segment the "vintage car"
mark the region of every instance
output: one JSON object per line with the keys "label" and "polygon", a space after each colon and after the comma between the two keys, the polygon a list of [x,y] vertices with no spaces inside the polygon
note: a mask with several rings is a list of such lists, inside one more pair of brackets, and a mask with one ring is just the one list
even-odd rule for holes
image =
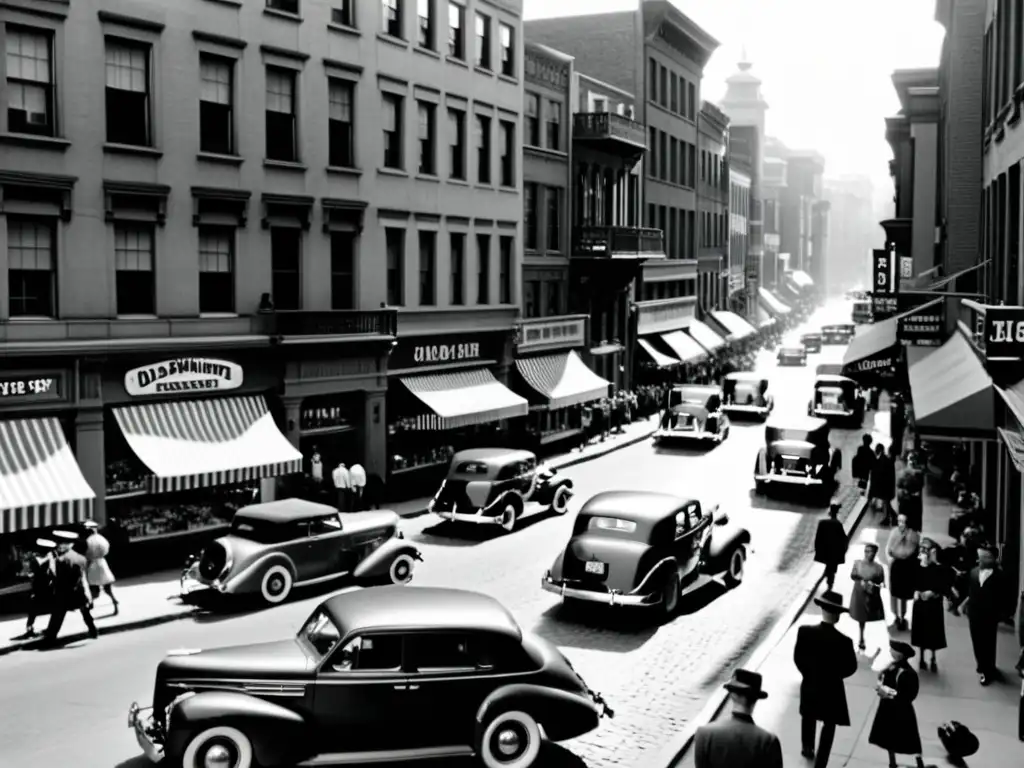
{"label": "vintage car", "polygon": [[722,410],[731,416],[740,415],[751,415],[766,420],[774,407],[774,399],[768,392],[769,383],[767,378],[754,372],[745,371],[728,374],[723,380],[723,401]]}
{"label": "vintage car", "polygon": [[807,349],[801,344],[795,344],[789,343],[780,347],[777,354],[777,364],[780,366],[792,365],[801,366],[806,366],[807,362]]}
{"label": "vintage car", "polygon": [[559,595],[566,601],[586,601],[611,605],[656,608],[668,619],[677,611],[682,596],[714,580],[719,580],[729,587],[739,584],[742,580],[751,539],[748,531],[732,524],[717,505],[703,506],[700,501],[691,498],[645,491],[612,491],[598,494],[585,503],[577,516],[569,542],[542,579],[542,589]]}
{"label": "vintage car", "polygon": [[666,407],[661,417],[660,424],[654,435],[655,444],[678,440],[721,442],[729,436],[729,419],[722,409],[722,388],[711,385],[680,385],[672,388],[667,395]]}
{"label": "vintage car", "polygon": [[823,494],[832,495],[841,465],[841,452],[830,445],[830,425],[823,419],[808,417],[789,418],[783,419],[776,417],[766,423],[765,446],[759,449],[755,464],[754,475],[756,492],[762,494],[775,486],[800,486],[816,488]]}
{"label": "vintage car", "polygon": [[873,315],[872,302],[869,300],[858,300],[853,303],[851,321],[856,325],[870,324],[873,320]]}
{"label": "vintage car", "polygon": [[860,392],[859,385],[855,381],[832,371],[829,366],[819,366],[814,384],[814,394],[808,405],[808,415],[831,420],[839,420],[852,427],[860,426],[863,421],[866,402]]}
{"label": "vintage car", "polygon": [[410,761],[477,756],[487,768],[527,768],[537,764],[542,738],[558,741],[577,737],[598,727],[601,716],[615,716],[598,693],[592,691],[554,644],[521,629],[507,609],[489,596],[455,589],[379,587],[338,594],[320,604],[294,637],[278,641],[208,650],[174,650],[157,665],[152,707],[130,706],[128,723],[148,759],[184,768],[261,768]]}
{"label": "vintage car", "polygon": [[812,332],[803,334],[800,337],[800,341],[807,353],[820,353],[822,348],[823,338],[821,334]]}
{"label": "vintage car", "polygon": [[844,345],[849,343],[854,337],[856,330],[856,326],[851,323],[846,324],[841,324],[827,325],[822,327],[821,332],[823,343],[827,345]]}
{"label": "vintage car", "polygon": [[416,561],[422,560],[419,550],[404,538],[398,528],[399,518],[395,512],[383,510],[341,514],[333,507],[299,499],[292,498],[241,507],[234,515],[228,533],[209,544],[200,555],[189,558],[181,578],[182,596],[191,597],[201,590],[232,597],[257,596],[270,605],[285,601],[293,588],[351,576],[359,582],[405,584],[412,579]]}
{"label": "vintage car", "polygon": [[573,481],[538,463],[535,454],[522,450],[494,448],[465,450],[455,454],[451,461],[447,476],[428,505],[428,511],[447,521],[498,525],[510,533],[524,514],[539,511],[551,511],[560,515],[565,514],[573,494]]}

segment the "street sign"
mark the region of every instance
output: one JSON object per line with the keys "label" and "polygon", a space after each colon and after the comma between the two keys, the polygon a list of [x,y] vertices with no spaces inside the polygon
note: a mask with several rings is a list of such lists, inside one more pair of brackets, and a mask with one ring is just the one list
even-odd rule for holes
{"label": "street sign", "polygon": [[913,258],[910,256],[901,256],[898,257],[899,261],[900,277],[901,280],[908,280],[913,278]]}
{"label": "street sign", "polygon": [[984,316],[984,350],[988,361],[1018,361],[1024,358],[1024,307],[991,306],[986,308]]}

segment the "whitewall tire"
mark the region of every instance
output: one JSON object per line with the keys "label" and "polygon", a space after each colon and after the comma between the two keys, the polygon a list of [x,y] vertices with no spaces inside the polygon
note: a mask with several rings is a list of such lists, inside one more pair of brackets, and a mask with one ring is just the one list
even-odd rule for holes
{"label": "whitewall tire", "polygon": [[412,580],[415,567],[415,562],[413,557],[405,552],[396,556],[390,565],[388,574],[389,582],[396,585],[402,585],[407,584]]}
{"label": "whitewall tire", "polygon": [[513,503],[509,502],[505,506],[502,512],[500,526],[507,532],[512,532],[515,528],[518,518],[518,511],[516,507]]}
{"label": "whitewall tire", "polygon": [[293,585],[293,578],[291,573],[284,565],[276,564],[267,569],[261,581],[260,589],[262,597],[267,603],[276,604],[284,602],[289,595]]}
{"label": "whitewall tire", "polygon": [[484,731],[477,749],[478,754],[485,768],[530,768],[537,761],[542,745],[542,737],[539,725],[533,717],[522,711],[511,710],[497,715],[488,724]]}
{"label": "whitewall tire", "polygon": [[730,555],[726,571],[724,577],[727,586],[732,587],[738,586],[743,580],[746,555],[744,548],[740,546],[735,548]]}
{"label": "whitewall tire", "polygon": [[236,728],[225,726],[217,726],[203,730],[189,741],[182,758],[182,768],[221,768],[250,768],[254,765],[252,744],[247,736]]}
{"label": "whitewall tire", "polygon": [[556,488],[552,499],[551,508],[554,512],[560,515],[564,515],[568,510],[569,502],[573,494],[567,485],[563,485]]}

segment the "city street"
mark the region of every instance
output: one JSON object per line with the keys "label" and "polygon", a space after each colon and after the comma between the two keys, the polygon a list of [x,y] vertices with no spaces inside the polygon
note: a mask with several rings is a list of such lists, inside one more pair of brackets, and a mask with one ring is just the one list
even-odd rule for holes
{"label": "city street", "polygon": [[[811,561],[811,543],[822,508],[754,497],[751,473],[765,429],[758,423],[734,423],[729,439],[711,450],[657,450],[649,440],[566,470],[578,492],[568,516],[527,518],[514,534],[498,536],[487,530],[451,530],[428,515],[402,522],[406,535],[422,547],[424,559],[413,583],[482,590],[503,602],[522,623],[561,646],[593,689],[602,692],[618,715],[596,731],[566,746],[588,766],[633,765],[646,752],[656,749],[700,710],[708,693],[722,682],[724,670],[735,664],[797,596]],[[274,639],[292,634],[323,595],[303,594],[284,606],[247,615],[193,619],[113,635],[50,652],[19,652],[0,659],[0,741],[5,766],[98,768],[145,765],[124,719],[132,700],[150,701],[155,666],[168,648],[209,647]],[[743,585],[726,594],[714,584],[691,598],[673,623],[661,627],[612,610],[569,617],[560,610],[557,597],[541,591],[540,578],[567,540],[575,509],[593,494],[610,489],[642,489],[671,492],[720,503],[734,521],[751,529],[754,548]],[[763,353],[760,364],[769,376],[778,415],[805,415],[816,364],[841,361],[843,347],[825,347],[822,354],[810,355],[808,367],[776,369],[773,354]],[[833,430],[833,443],[843,451],[842,495],[848,509],[856,496],[849,483],[849,464],[862,431]],[[875,414],[867,414],[864,429],[870,429]],[[819,314],[812,323],[819,327],[825,318]]]}

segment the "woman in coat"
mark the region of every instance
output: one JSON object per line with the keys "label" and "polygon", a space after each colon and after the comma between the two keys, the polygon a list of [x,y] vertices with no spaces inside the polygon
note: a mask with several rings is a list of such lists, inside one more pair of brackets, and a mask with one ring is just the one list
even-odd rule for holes
{"label": "woman in coat", "polygon": [[879,547],[873,540],[867,539],[864,543],[864,554],[862,559],[855,562],[851,574],[853,585],[849,613],[852,619],[858,623],[860,633],[858,647],[862,651],[866,650],[865,637],[865,625],[870,622],[883,621],[885,617],[881,594],[885,581],[884,570],[881,564],[877,562],[876,558]]}
{"label": "woman in coat", "polygon": [[921,541],[919,553],[919,565],[916,575],[916,587],[912,611],[911,644],[919,649],[921,654],[920,669],[926,670],[925,651],[931,651],[930,670],[937,673],[936,651],[947,647],[944,623],[943,599],[951,595],[951,578],[948,568],[938,562],[938,548],[932,540],[926,538]]}
{"label": "woman in coat", "polygon": [[913,702],[919,693],[919,681],[917,673],[913,670],[908,661],[915,653],[911,646],[901,641],[892,640],[889,645],[893,660],[879,675],[876,690],[880,699],[869,736],[869,743],[888,751],[890,768],[897,768],[896,755],[915,755],[918,768],[925,768],[922,756],[922,744]]}
{"label": "woman in coat", "polygon": [[891,458],[887,455],[883,446],[879,443],[875,447],[875,456],[870,479],[869,502],[881,507],[884,514],[884,524],[890,524],[894,513],[892,502],[896,494],[896,487],[895,466]]}
{"label": "woman in coat", "polygon": [[890,594],[896,629],[905,631],[908,627],[906,617],[907,601],[913,598],[916,590],[916,575],[918,552],[920,544],[920,535],[909,527],[906,515],[900,513],[897,517],[897,526],[892,530],[886,546],[886,555],[889,561],[889,576]]}
{"label": "woman in coat", "polygon": [[93,601],[98,597],[101,590],[109,596],[113,604],[113,615],[119,615],[119,603],[113,592],[113,584],[116,579],[106,559],[110,551],[110,545],[107,539],[98,532],[98,524],[90,520],[83,523],[88,533],[85,542],[84,553],[87,563],[86,574]]}
{"label": "woman in coat", "polygon": [[815,552],[814,560],[825,565],[825,577],[829,591],[833,589],[835,577],[839,566],[845,562],[847,547],[847,537],[843,525],[838,519],[840,504],[834,500],[830,505],[828,517],[818,522],[814,544]]}

